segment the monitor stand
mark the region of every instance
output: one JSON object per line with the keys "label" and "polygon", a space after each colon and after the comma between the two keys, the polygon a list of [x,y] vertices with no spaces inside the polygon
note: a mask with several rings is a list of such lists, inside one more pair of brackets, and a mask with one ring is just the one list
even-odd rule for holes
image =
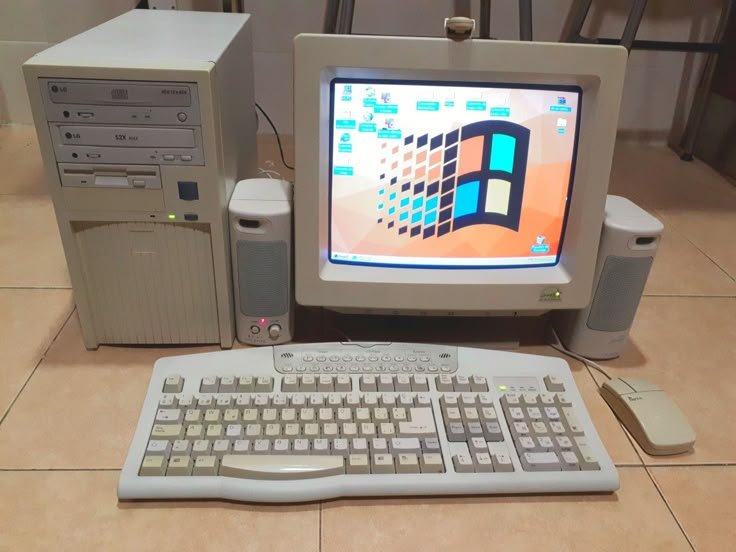
{"label": "monitor stand", "polygon": [[372,315],[339,313],[326,309],[297,307],[295,338],[296,342],[360,341],[381,342],[416,342],[498,349],[516,349],[521,345],[534,345],[545,344],[545,331],[548,325],[548,315],[534,316],[465,317]]}

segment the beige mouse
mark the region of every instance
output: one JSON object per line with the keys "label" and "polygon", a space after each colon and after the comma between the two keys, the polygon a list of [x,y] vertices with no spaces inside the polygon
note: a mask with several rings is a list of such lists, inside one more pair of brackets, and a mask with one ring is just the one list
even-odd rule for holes
{"label": "beige mouse", "polygon": [[639,378],[615,378],[605,382],[600,389],[600,393],[629,432],[645,452],[655,456],[679,454],[691,450],[696,438],[694,431],[680,409],[670,397],[655,384]]}

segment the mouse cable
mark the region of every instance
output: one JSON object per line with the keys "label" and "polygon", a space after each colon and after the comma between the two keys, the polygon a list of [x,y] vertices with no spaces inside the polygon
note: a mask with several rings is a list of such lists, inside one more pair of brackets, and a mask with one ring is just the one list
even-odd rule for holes
{"label": "mouse cable", "polygon": [[282,144],[279,133],[275,125],[271,119],[262,107],[257,103],[255,103],[256,108],[261,112],[273,130],[278,144],[281,160],[284,166],[294,171],[294,167],[290,165],[285,161],[284,152]]}
{"label": "mouse cable", "polygon": [[555,328],[550,328],[556,342],[548,344],[556,350],[572,358],[579,360],[588,367],[597,371],[603,375],[608,379],[613,379],[599,364],[587,358],[568,350],[561,342]]}

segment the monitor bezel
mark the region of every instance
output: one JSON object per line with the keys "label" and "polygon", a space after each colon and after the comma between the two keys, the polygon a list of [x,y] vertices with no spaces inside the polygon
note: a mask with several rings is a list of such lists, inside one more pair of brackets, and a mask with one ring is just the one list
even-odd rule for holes
{"label": "monitor bezel", "polygon": [[[342,310],[399,313],[418,312],[485,314],[489,312],[538,312],[542,310],[584,307],[590,301],[628,53],[623,47],[575,44],[497,41],[471,41],[457,43],[441,38],[303,34],[296,37],[294,54],[296,179],[295,184],[295,290],[298,304]],[[336,264],[328,261],[327,185],[329,140],[329,82],[336,77],[457,81],[482,83],[487,81],[580,86],[585,97],[585,107],[581,109],[575,173],[565,236],[559,262],[555,266],[472,270],[402,268]]]}
{"label": "monitor bezel", "polygon": [[[577,85],[532,84],[522,83],[499,83],[435,80],[399,79],[382,79],[335,77],[330,80],[329,117],[330,124],[329,128],[328,199],[328,262],[335,264],[375,267],[421,269],[474,270],[488,269],[501,270],[524,268],[532,269],[555,266],[559,263],[563,247],[573,189],[580,128],[580,118],[583,102],[583,89]],[[575,115],[575,133],[571,158],[571,168],[567,186],[565,206],[557,253],[554,262],[508,265],[491,264],[485,265],[435,264],[363,262],[357,261],[334,259],[332,253],[332,223],[333,163],[335,130],[334,126],[335,86],[342,83],[349,84],[372,84],[463,87],[479,87],[491,89],[543,90],[557,92],[577,93],[577,109]]]}

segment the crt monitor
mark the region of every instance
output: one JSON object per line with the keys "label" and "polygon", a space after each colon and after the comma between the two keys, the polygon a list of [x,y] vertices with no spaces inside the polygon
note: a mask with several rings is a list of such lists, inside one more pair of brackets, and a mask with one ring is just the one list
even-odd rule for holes
{"label": "crt monitor", "polygon": [[295,118],[297,173],[295,186],[296,296],[298,303],[344,310],[473,314],[544,311],[555,308],[580,308],[589,301],[613,149],[626,57],[625,49],[617,47],[483,41],[456,43],[444,39],[301,35],[295,41]]}

